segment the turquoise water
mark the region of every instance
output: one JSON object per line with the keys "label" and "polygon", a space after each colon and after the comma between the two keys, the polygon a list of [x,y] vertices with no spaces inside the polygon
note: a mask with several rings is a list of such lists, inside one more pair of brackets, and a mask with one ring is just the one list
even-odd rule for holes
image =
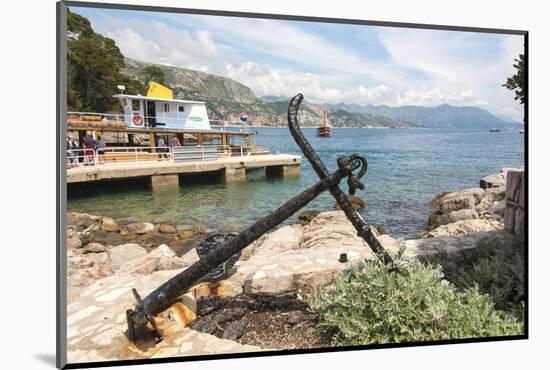
{"label": "turquoise water", "polygon": [[[338,155],[357,153],[365,155],[369,164],[368,171],[363,180],[367,188],[357,194],[368,203],[363,215],[369,222],[382,224],[391,235],[411,238],[417,230],[423,229],[429,214],[433,211],[428,203],[439,192],[479,186],[479,178],[498,172],[502,167],[524,165],[524,136],[515,131],[495,133],[485,131],[469,132],[458,130],[412,129],[334,129],[332,138],[317,138],[314,129],[303,129],[304,133],[328,168],[334,171]],[[124,222],[139,221],[166,222],[189,224],[202,224],[214,229],[235,230],[254,222],[318,180],[308,162],[304,160],[300,177],[275,179],[265,177],[262,170],[249,171],[248,182],[225,184],[215,178],[199,180],[184,179],[178,191],[152,192],[142,185],[133,183],[90,186],[69,190],[68,210],[111,216]],[[301,154],[287,129],[257,129],[256,144],[268,146],[272,152]],[[306,209],[331,210],[335,204],[333,198],[327,193],[314,200]]]}

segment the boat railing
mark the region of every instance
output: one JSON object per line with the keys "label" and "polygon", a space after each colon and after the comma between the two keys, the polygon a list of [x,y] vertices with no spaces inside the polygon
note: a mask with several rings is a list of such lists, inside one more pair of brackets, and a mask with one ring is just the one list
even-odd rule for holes
{"label": "boat railing", "polygon": [[106,113],[84,112],[67,112],[67,119],[76,119],[80,121],[87,121],[91,122],[98,121],[106,121],[125,122],[125,115],[121,113]]}
{"label": "boat railing", "polygon": [[159,162],[206,161],[235,156],[244,156],[267,153],[267,148],[262,146],[241,146],[219,145],[197,145],[195,146],[161,147],[106,147],[102,149],[75,149],[67,150],[67,168],[71,168],[85,166],[92,166],[111,165],[146,162]]}

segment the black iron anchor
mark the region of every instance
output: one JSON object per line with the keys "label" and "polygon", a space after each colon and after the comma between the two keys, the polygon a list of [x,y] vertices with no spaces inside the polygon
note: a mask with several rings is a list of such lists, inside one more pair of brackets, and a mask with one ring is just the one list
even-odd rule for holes
{"label": "black iron anchor", "polygon": [[288,119],[289,127],[294,138],[310,162],[321,179],[315,184],[298,195],[292,198],[272,213],[264,217],[224,243],[216,250],[204,256],[198,261],[160,286],[142,300],[137,291],[132,289],[137,301],[136,308],[127,310],[128,338],[134,342],[144,338],[148,322],[158,342],[163,338],[155,323],[154,316],[168,308],[181,296],[187,292],[199,279],[240,251],[264,234],[287,219],[314,199],[325,190],[329,190],[357,230],[359,235],[365,239],[375,254],[382,257],[387,264],[393,261],[373,234],[366,222],[353,208],[338,186],[342,179],[348,177],[349,192],[353,194],[356,189],[363,189],[364,185],[359,180],[367,172],[367,160],[359,154],[339,157],[337,161],[338,168],[334,173],[329,173],[301,132],[296,117],[303,96],[299,94],[290,101],[288,113]]}

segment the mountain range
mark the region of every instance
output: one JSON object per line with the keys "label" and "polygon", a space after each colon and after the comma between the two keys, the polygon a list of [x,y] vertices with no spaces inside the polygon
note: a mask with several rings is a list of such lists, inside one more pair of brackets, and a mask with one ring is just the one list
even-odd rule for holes
{"label": "mountain range", "polygon": [[[409,106],[396,107],[339,103],[335,104],[315,104],[305,101],[300,112],[300,122],[305,127],[314,127],[322,124],[325,112],[328,124],[334,127],[374,127],[407,128],[420,127],[469,129],[510,128],[521,124],[504,120],[481,108],[473,107],[459,107],[446,104],[435,107]],[[166,79],[165,83],[173,90],[176,98],[205,101],[210,119],[236,121],[242,112],[249,112],[252,125],[272,127],[285,126],[289,97],[281,96],[269,96],[257,97],[251,88],[232,79],[194,70],[178,67],[158,65],[163,70]],[[122,73],[132,78],[144,81],[142,71],[144,67],[151,64],[126,58]]]}
{"label": "mountain range", "polygon": [[510,128],[521,126],[521,123],[514,122],[497,117],[488,111],[479,107],[465,106],[452,106],[448,104],[443,104],[435,107],[413,106],[409,106],[391,107],[383,105],[365,105],[340,103],[338,104],[322,104],[323,107],[329,109],[339,109],[351,112],[365,114],[374,114],[414,123],[425,127],[436,128],[471,129]]}

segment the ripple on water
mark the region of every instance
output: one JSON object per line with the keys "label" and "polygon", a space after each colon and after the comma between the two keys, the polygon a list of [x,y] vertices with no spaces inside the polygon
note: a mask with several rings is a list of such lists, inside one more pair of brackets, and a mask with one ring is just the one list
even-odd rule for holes
{"label": "ripple on water", "polygon": [[[360,153],[367,157],[369,168],[365,178],[366,190],[359,194],[367,203],[367,208],[363,213],[369,222],[384,224],[387,231],[397,236],[414,237],[415,231],[423,229],[431,210],[429,202],[439,192],[478,186],[480,178],[499,171],[502,167],[523,165],[524,161],[523,135],[513,132],[502,132],[497,135],[485,131],[467,132],[456,130],[409,129],[388,130],[366,129],[334,129],[334,135],[329,139],[316,137],[314,129],[304,129],[305,134],[329,170],[336,170],[336,157],[343,154]],[[123,223],[148,221],[181,224],[201,224],[211,228],[234,231],[236,225],[247,225],[264,216],[318,180],[309,163],[302,163],[301,177],[278,179],[266,178],[262,170],[248,172],[248,181],[242,183],[224,184],[211,177],[199,181],[186,178],[177,191],[152,192],[142,184],[103,185],[69,190],[68,210],[110,216]],[[283,129],[257,129],[256,144],[269,146],[272,152],[300,154],[288,131]],[[333,210],[334,200],[328,193],[319,196],[305,209]],[[286,222],[297,222],[295,216]]]}

